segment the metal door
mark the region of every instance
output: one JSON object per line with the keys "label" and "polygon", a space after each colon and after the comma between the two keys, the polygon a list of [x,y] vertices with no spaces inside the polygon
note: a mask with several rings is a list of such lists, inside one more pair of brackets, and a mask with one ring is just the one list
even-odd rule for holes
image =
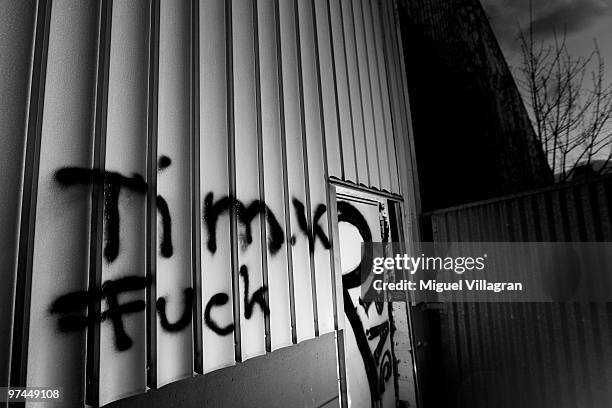
{"label": "metal door", "polygon": [[345,321],[344,348],[348,406],[353,408],[362,407],[394,407],[396,403],[396,394],[393,367],[394,358],[391,339],[390,309],[388,303],[365,303],[361,298],[360,279],[361,243],[371,241],[375,242],[388,241],[389,225],[383,203],[373,198],[364,196],[354,197],[337,194],[339,247],[342,271],[342,293]]}

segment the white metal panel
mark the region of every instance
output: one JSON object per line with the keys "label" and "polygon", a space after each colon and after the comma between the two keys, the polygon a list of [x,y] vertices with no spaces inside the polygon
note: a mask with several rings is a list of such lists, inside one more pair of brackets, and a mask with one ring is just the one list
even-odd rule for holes
{"label": "white metal panel", "polygon": [[28,83],[30,75],[31,55],[35,22],[36,2],[31,0],[16,2],[3,2],[3,11],[0,15],[0,70],[3,74],[0,78],[0,94],[3,102],[0,106],[0,133],[3,137],[0,152],[0,190],[3,194],[3,199],[0,203],[0,249],[0,265],[3,265],[0,274],[3,284],[0,289],[0,325],[3,329],[0,333],[0,386],[8,385],[12,316],[15,284],[20,198],[22,190],[26,116],[28,107]]}
{"label": "white metal panel", "polygon": [[[244,206],[237,209],[240,222],[239,229],[238,256],[240,300],[240,343],[242,360],[265,353],[264,313],[260,304],[252,301],[261,301],[263,280],[262,273],[261,212],[249,214],[248,208],[259,199],[259,174],[257,128],[259,120],[256,103],[255,53],[253,14],[253,2],[249,0],[232,0],[232,10],[234,87],[236,191],[236,197]],[[251,243],[246,239],[247,227],[251,229]]]}
{"label": "white metal panel", "polygon": [[[147,115],[148,44],[149,28],[148,19],[148,2],[144,0],[117,0],[113,2],[109,70],[109,79],[105,171],[119,173],[125,177],[133,178],[136,174],[144,178],[146,174]],[[112,317],[102,322],[100,338],[100,405],[131,395],[142,392],[146,389],[146,355],[145,312],[121,314],[125,333],[131,341],[121,345],[118,328],[114,326]],[[116,258],[103,260],[102,269],[103,286],[118,279],[128,277],[145,278],[145,213],[146,195],[122,186],[118,201],[119,221],[119,246]],[[121,293],[120,303],[146,299],[144,288]],[[109,219],[105,217],[104,224],[106,255],[109,247]],[[110,305],[107,298],[102,300],[102,312],[107,311]],[[105,211],[111,210],[112,203],[105,199]]]}
{"label": "white metal panel", "polygon": [[362,108],[364,128],[366,162],[363,166],[367,166],[369,177],[369,183],[363,183],[376,188],[380,188],[380,180],[378,158],[375,129],[375,120],[372,102],[372,94],[371,83],[372,73],[370,72],[368,60],[368,50],[366,42],[364,18],[364,12],[361,0],[353,0],[352,3],[353,16],[357,54],[359,84],[362,103]]}
{"label": "white metal panel", "polygon": [[349,95],[351,103],[351,114],[353,134],[353,144],[355,148],[355,157],[357,172],[357,183],[369,186],[369,171],[366,150],[363,110],[361,86],[357,48],[356,31],[354,21],[353,0],[340,0],[342,7],[343,24],[344,34]]}
{"label": "white metal panel", "polygon": [[325,0],[314,0],[315,13],[314,17],[316,27],[317,45],[319,53],[319,65],[320,83],[322,104],[326,146],[326,157],[328,168],[328,175],[341,179],[343,176],[342,150],[339,129],[339,117],[337,109],[336,87],[337,87],[334,69],[335,56],[333,54],[331,34],[331,28],[329,23],[328,2]]}
{"label": "white metal panel", "polygon": [[395,25],[391,8],[393,5],[388,1],[382,1],[380,11],[380,26],[383,30],[384,45],[383,49],[385,53],[385,64],[387,71],[388,89],[390,104],[388,111],[391,112],[393,124],[393,137],[388,140],[390,165],[391,165],[392,186],[394,194],[400,192],[399,168],[398,168],[396,147],[398,139],[406,136],[406,130],[404,127],[401,109],[400,94],[401,90],[399,89],[401,80],[396,51]]}
{"label": "white metal panel", "polygon": [[391,183],[387,151],[387,141],[385,117],[378,63],[378,54],[383,52],[377,45],[374,30],[378,20],[373,20],[373,3],[377,3],[377,1],[362,1],[362,10],[364,21],[364,28],[366,39],[366,54],[368,57],[369,76],[372,98],[372,105],[375,128],[375,135],[376,149],[378,161],[378,168],[380,172],[380,184],[375,186],[383,190],[391,191]]}
{"label": "white metal panel", "polygon": [[203,365],[206,372],[234,364],[235,360],[233,332],[233,308],[231,252],[228,211],[221,214],[216,222],[216,234],[208,229],[206,207],[208,202],[211,206],[223,199],[229,199],[228,134],[227,122],[226,63],[225,5],[223,1],[215,0],[201,0],[200,5],[200,149],[200,191],[203,208],[202,251],[201,255],[202,269],[202,308],[204,312],[203,343]]}
{"label": "white metal panel", "polygon": [[[159,160],[157,183],[158,207],[157,240],[156,297],[164,299],[166,320],[173,326],[164,328],[161,322],[161,310],[157,313],[156,371],[157,387],[193,374],[192,314],[191,303],[186,299],[185,290],[192,287],[191,278],[191,238],[190,129],[190,49],[187,45],[190,41],[190,2],[174,2],[160,1],[159,62],[158,133],[157,151]],[[183,316],[188,316],[189,320],[180,321]],[[164,202],[168,208],[168,214],[165,214]]]}
{"label": "white metal panel", "polygon": [[[405,74],[396,66],[399,62],[397,33],[386,26],[384,36],[380,23],[392,19],[389,6],[381,16],[378,2],[321,0],[199,0],[199,56],[197,100],[199,104],[199,174],[191,174],[191,117],[191,19],[189,2],[160,2],[159,28],[159,78],[150,68],[150,0],[115,0],[112,9],[107,127],[105,161],[107,176],[104,229],[105,250],[112,235],[112,182],[124,177],[118,198],[119,229],[116,253],[99,261],[102,266],[101,311],[112,311],[107,287],[120,278],[135,277],[137,288],[124,287],[117,299],[120,305],[145,300],[148,223],[144,176],[152,172],[156,160],[147,163],[147,151],[169,158],[149,185],[168,206],[167,214],[158,213],[156,239],[153,295],[147,311],[107,314],[101,324],[99,376],[100,405],[146,390],[146,347],[150,342],[155,387],[192,375],[193,365],[192,315],[183,291],[192,286],[192,256],[201,255],[201,314],[203,366],[205,373],[274,349],[335,329],[331,259],[321,237],[329,237],[326,167],[330,175],[399,192],[393,135],[405,135],[410,125],[404,117],[406,97],[388,88]],[[53,7],[47,90],[44,106],[38,213],[36,232],[28,378],[33,385],[48,385],[49,378],[62,379],[79,391],[72,394],[77,405],[82,403],[85,355],[90,355],[95,367],[97,350],[85,350],[84,333],[57,333],[57,319],[48,319],[48,308],[59,295],[86,289],[91,195],[87,181],[80,187],[58,187],[51,178],[58,166],[92,167],[92,115],[106,106],[91,106],[96,79],[103,88],[104,76],[96,78],[97,10],[89,3],[55,0]],[[199,185],[201,212],[201,254],[192,254],[192,176]],[[157,118],[147,117],[153,110],[149,84],[158,84]],[[155,307],[155,300],[165,299],[165,324]],[[169,231],[172,243],[172,254],[160,249]],[[267,293],[270,303],[253,302],[255,294]],[[146,315],[158,318],[147,334]],[[185,316],[189,322],[174,331],[170,328]],[[118,343],[118,324],[122,322],[125,338]],[[157,134],[156,146],[147,145],[147,136]],[[343,313],[340,307],[336,321],[341,328]],[[252,241],[245,240],[249,229]]]}
{"label": "white metal panel", "polygon": [[306,138],[307,164],[308,173],[310,206],[309,211],[309,230],[313,244],[310,249],[314,266],[314,278],[316,291],[317,313],[317,319],[319,334],[323,334],[334,330],[334,324],[332,290],[331,269],[328,239],[328,219],[326,189],[325,167],[323,145],[324,138],[319,90],[318,84],[319,80],[317,61],[318,56],[316,52],[313,1],[299,1],[299,25],[301,50],[300,54],[302,65],[303,97]]}
{"label": "white metal panel", "polygon": [[381,12],[380,2],[375,1],[370,3],[372,8],[372,14],[376,54],[379,78],[380,82],[381,102],[381,107],[383,115],[384,131],[384,138],[385,150],[379,149],[379,154],[382,150],[386,153],[380,156],[384,157],[390,180],[390,191],[395,192],[399,191],[398,169],[396,159],[396,155],[394,139],[394,134],[389,93],[389,88],[385,55],[385,36]]}
{"label": "white metal panel", "polygon": [[342,0],[326,0],[328,4],[330,24],[330,34],[332,38],[332,48],[334,56],[336,81],[336,88],[338,112],[340,120],[339,124],[342,146],[342,156],[344,175],[345,180],[357,182],[357,172],[354,140],[353,136],[354,128],[352,116],[353,105],[349,91],[346,45],[344,25],[344,19],[341,4],[342,6]]}
{"label": "white metal panel", "polygon": [[[85,326],[69,332],[62,329],[57,325],[62,314],[49,314],[58,298],[76,292],[87,290],[87,279],[90,230],[91,185],[75,183],[57,173],[71,166],[88,175],[92,162],[92,119],[95,80],[97,8],[94,2],[86,7],[78,7],[78,0],[59,0],[54,2],[51,13],[43,120],[41,135],[41,154],[38,178],[38,192],[34,250],[27,378],[27,386],[60,386],[74,391],[67,393],[64,402],[70,405],[83,404],[85,377]],[[73,313],[86,312],[77,306]],[[52,406],[38,403],[31,406]]]}
{"label": "white metal panel", "polygon": [[[277,53],[279,52],[276,36],[276,29],[278,22],[274,0],[257,0],[259,44],[261,104],[261,118],[263,145],[263,156],[265,201],[269,212],[268,217],[274,216],[280,228],[286,230],[285,218],[286,214],[285,202],[290,202],[283,191],[286,180],[283,161],[284,154],[281,135],[279,87],[279,74]],[[269,295],[271,349],[274,350],[291,344],[292,339],[288,276],[289,270],[285,236],[275,237],[275,232],[268,223],[267,263]],[[270,246],[270,242],[276,241],[277,237],[281,245],[278,249]]]}
{"label": "white metal panel", "polygon": [[297,28],[295,1],[281,1],[279,5],[282,58],[284,101],[286,143],[289,189],[290,198],[292,202],[291,217],[293,275],[297,337],[298,341],[314,337],[314,319],[310,262],[308,247],[308,240],[300,230],[298,219],[299,213],[294,203],[298,202],[305,206],[306,200],[304,159],[303,150],[302,130],[300,86],[299,87]]}

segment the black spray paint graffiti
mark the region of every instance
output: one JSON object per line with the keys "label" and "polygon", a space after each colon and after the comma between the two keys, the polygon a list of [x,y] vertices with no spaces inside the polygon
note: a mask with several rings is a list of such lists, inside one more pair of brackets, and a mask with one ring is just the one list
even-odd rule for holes
{"label": "black spray paint graffiti", "polygon": [[162,224],[163,228],[162,233],[162,237],[160,243],[160,252],[163,257],[168,258],[172,257],[173,253],[173,248],[171,234],[171,220],[168,205],[164,198],[159,195],[156,198],[156,204],[159,212],[162,218]]}
{"label": "black spray paint graffiti", "polygon": [[160,317],[160,323],[163,329],[169,332],[177,332],[186,328],[190,322],[192,317],[192,313],[194,293],[193,288],[186,288],[184,291],[185,307],[182,316],[174,323],[170,323],[166,315],[166,299],[163,297],[158,298],[156,302],[156,308]]}
{"label": "black spray paint graffiti", "polygon": [[384,345],[389,333],[389,326],[388,322],[384,322],[369,329],[365,333],[369,341],[378,337],[379,339],[376,347],[374,351],[374,358],[377,364],[380,364],[380,359]]}
{"label": "black spray paint graffiti", "polygon": [[[135,174],[131,179],[115,172],[102,172],[92,169],[73,167],[67,167],[57,171],[55,175],[57,182],[64,186],[81,185],[103,184],[105,197],[104,214],[106,222],[104,257],[109,262],[113,262],[119,254],[120,238],[119,233],[120,217],[118,204],[121,188],[124,187],[139,193],[146,193],[148,188],[143,176]],[[210,252],[214,254],[217,248],[216,239],[217,222],[221,215],[235,207],[238,218],[245,231],[241,238],[243,248],[253,243],[251,222],[260,214],[265,215],[269,229],[269,248],[272,254],[276,254],[282,247],[284,240],[284,232],[276,217],[266,204],[260,200],[255,200],[247,205],[235,198],[228,196],[223,197],[215,202],[213,192],[207,194],[204,200],[203,216],[204,222],[208,230],[208,240],[207,245]],[[309,241],[309,248],[313,252],[316,239],[320,240],[325,249],[329,249],[331,245],[319,222],[321,217],[326,213],[326,205],[319,204],[314,213],[312,229],[308,228],[304,204],[294,198],[293,203],[295,209],[299,227]],[[162,218],[163,229],[160,250],[163,257],[171,257],[173,252],[171,233],[171,217],[167,202],[162,196],[156,196],[157,210]],[[162,156],[159,161],[160,172],[171,165],[171,160],[166,156]]]}
{"label": "black spray paint graffiti", "polygon": [[[58,321],[58,328],[64,332],[79,331],[94,323],[110,320],[114,331],[116,348],[121,351],[129,349],[133,342],[124,329],[123,320],[123,315],[139,312],[145,310],[145,300],[137,300],[125,303],[119,303],[119,295],[123,293],[144,290],[150,282],[147,278],[135,276],[129,276],[120,279],[105,281],[100,290],[91,292],[85,291],[80,291],[61,296],[53,303],[50,309],[50,313],[62,315]],[[87,307],[91,301],[100,301],[101,299],[105,300],[108,309],[97,316],[87,316]]]}
{"label": "black spray paint graffiti", "polygon": [[[223,197],[215,202],[214,195],[211,191],[205,196],[203,208],[203,219],[208,231],[207,247],[210,252],[214,254],[217,248],[217,224],[221,214],[228,213],[234,205],[239,222],[244,228],[244,232],[240,238],[243,248],[252,243],[252,221],[260,214],[265,215],[269,231],[268,247],[272,255],[276,254],[282,247],[284,240],[284,232],[276,217],[266,204],[258,199],[246,205],[241,201],[230,196]],[[319,204],[314,212],[312,232],[308,227],[305,207],[300,201],[294,198],[293,202],[300,230],[307,237],[309,244],[309,250],[313,252],[317,237],[325,249],[329,249],[331,245],[319,222],[320,218],[324,215],[327,210],[325,204]],[[292,240],[291,244],[296,243]]]}
{"label": "black spray paint graffiti", "polygon": [[[170,212],[166,200],[161,195],[157,195],[156,200],[156,205],[159,213],[162,219],[162,236],[160,242],[160,252],[163,257],[169,258],[173,255],[172,234],[171,232],[172,228]],[[161,172],[171,165],[171,159],[163,154],[158,161],[158,172]]]}
{"label": "black spray paint graffiti", "polygon": [[[244,311],[243,314],[246,319],[250,319],[253,314],[255,305],[259,305],[265,316],[269,315],[269,308],[264,296],[268,289],[265,285],[256,290],[249,300],[249,289],[250,285],[248,269],[245,265],[241,265],[239,273],[243,281],[244,288],[243,307]],[[223,306],[229,302],[229,296],[225,293],[217,293],[211,297],[204,310],[204,322],[212,331],[221,336],[225,336],[231,334],[234,329],[234,323],[221,327],[212,319],[211,314],[213,308]]]}
{"label": "black spray paint graffiti", "polygon": [[[101,290],[92,292],[80,291],[61,296],[51,305],[50,312],[59,315],[58,324],[58,329],[63,332],[72,332],[84,329],[93,323],[103,322],[107,320],[111,322],[115,338],[115,346],[120,351],[124,351],[130,348],[133,342],[125,330],[123,320],[125,315],[140,312],[145,310],[146,305],[144,300],[136,300],[124,303],[119,303],[119,294],[145,290],[152,283],[147,278],[135,276],[128,276],[115,280],[108,280],[102,285]],[[193,313],[194,293],[193,288],[185,288],[184,293],[184,306],[182,315],[176,322],[172,323],[167,319],[166,308],[167,300],[164,296],[157,299],[156,306],[162,328],[168,332],[178,332],[186,328],[191,321]],[[247,267],[242,265],[240,272],[244,285],[243,314],[246,319],[250,319],[253,315],[255,306],[259,306],[265,315],[269,315],[269,309],[264,296],[267,290],[265,286],[260,287],[249,299],[249,276]],[[228,303],[230,297],[224,293],[217,293],[210,299],[205,308],[204,317],[205,324],[213,331],[219,335],[224,336],[231,334],[234,329],[234,323],[222,328],[210,318],[213,307],[222,306]],[[107,309],[95,317],[87,314],[87,308],[91,301],[98,302],[105,299]]]}
{"label": "black spray paint graffiti", "polygon": [[[389,333],[389,321],[384,322],[365,331],[365,329],[349,293],[350,289],[356,288],[361,285],[360,264],[356,268],[343,275],[343,293],[344,311],[353,331],[358,349],[362,357],[370,391],[372,406],[377,406],[382,399],[382,395],[385,391],[385,382],[391,377],[391,353],[387,350],[384,354],[381,362],[380,357]],[[356,207],[344,201],[339,201],[337,205],[338,209],[338,222],[345,222],[355,226],[364,242],[372,242],[372,233],[366,220]],[[373,355],[368,340],[379,339]],[[370,302],[359,301],[367,316],[370,305]],[[376,303],[377,312],[382,315],[383,305]],[[376,369],[380,364],[380,372]]]}
{"label": "black spray paint graffiti", "polygon": [[203,219],[208,231],[207,249],[214,254],[217,248],[216,237],[217,225],[219,217],[224,213],[228,213],[234,205],[238,220],[244,228],[244,232],[240,238],[243,249],[252,243],[252,222],[257,216],[261,214],[265,215],[269,230],[268,245],[271,254],[276,254],[282,247],[284,240],[284,232],[278,221],[266,204],[259,200],[254,200],[247,206],[239,200],[227,196],[222,198],[215,202],[213,192],[207,194],[204,200],[203,213]]}
{"label": "black spray paint graffiti", "polygon": [[267,288],[263,286],[254,292],[250,300],[249,297],[249,278],[247,266],[243,265],[240,269],[239,273],[242,278],[244,282],[244,316],[248,319],[252,316],[255,304],[259,304],[264,314],[269,315],[269,309],[265,299],[265,295]]}
{"label": "black spray paint graffiti", "polygon": [[325,234],[319,223],[320,218],[326,213],[326,206],[322,204],[319,204],[314,213],[313,222],[313,231],[311,232],[308,228],[306,216],[305,217],[306,212],[303,204],[298,199],[293,199],[293,204],[295,208],[300,229],[305,233],[308,238],[309,246],[309,250],[313,253],[317,237],[319,238],[325,249],[329,249],[331,245],[328,238]]}
{"label": "black spray paint graffiti", "polygon": [[385,392],[385,384],[390,378],[392,374],[392,358],[390,350],[386,350],[384,354],[380,365],[379,380],[379,389],[381,390],[381,394]]}
{"label": "black spray paint graffiti", "polygon": [[[213,255],[217,249],[217,226],[220,216],[230,212],[234,207],[238,221],[244,230],[240,237],[241,246],[244,251],[253,241],[252,232],[252,222],[259,215],[265,216],[268,229],[268,248],[272,256],[278,253],[284,243],[285,233],[271,209],[262,200],[254,200],[246,206],[242,201],[230,196],[224,196],[215,201],[214,195],[211,191],[205,197],[203,205],[203,221],[208,230],[207,248]],[[312,233],[308,226],[304,205],[298,199],[292,199],[301,232],[305,235],[309,243],[309,250],[313,252],[317,236],[326,250],[332,246],[319,223],[319,219],[326,213],[326,205],[320,204],[314,212]],[[229,295],[221,293],[211,297],[204,310],[204,319],[206,326],[219,335],[224,336],[233,332],[234,328],[233,323],[222,328],[212,317],[212,308],[220,307],[229,302]],[[250,301],[247,300],[249,289],[249,282],[246,266],[242,265],[240,269],[240,275],[244,281],[244,301],[245,317],[250,319],[254,304],[259,304],[266,315],[270,312],[264,296],[267,289],[264,285],[254,293]],[[290,244],[295,245],[295,237],[291,238]]]}
{"label": "black spray paint graffiti", "polygon": [[[51,306],[50,313],[62,315],[57,322],[59,330],[65,332],[81,330],[94,323],[110,320],[115,334],[115,346],[121,351],[129,349],[133,342],[124,330],[123,315],[144,311],[146,304],[141,300],[120,304],[117,297],[120,293],[143,290],[151,283],[145,277],[129,276],[124,278],[104,282],[100,290],[73,292],[58,298]],[[130,178],[114,172],[102,172],[91,169],[71,167],[58,170],[55,175],[57,182],[65,186],[98,184],[104,187],[105,203],[104,207],[105,227],[104,257],[110,264],[119,256],[120,243],[119,228],[120,218],[118,202],[122,186],[137,193],[147,193],[148,187],[142,176],[136,175]],[[216,252],[216,230],[219,217],[234,208],[244,231],[240,238],[243,251],[253,242],[251,222],[259,215],[264,215],[268,226],[268,247],[273,256],[283,247],[285,234],[275,215],[263,201],[255,200],[247,205],[232,197],[223,197],[215,202],[213,194],[209,192],[204,199],[203,221],[208,231],[207,247],[212,254]],[[324,248],[329,249],[331,245],[318,221],[326,213],[326,205],[319,204],[314,213],[312,229],[308,227],[304,205],[295,198],[293,202],[301,232],[307,237],[310,251],[314,251],[315,242],[319,238]],[[191,321],[194,302],[194,290],[187,287],[184,291],[184,308],[181,316],[174,324],[168,320],[166,313],[166,297],[158,298],[155,305],[160,318],[160,324],[165,331],[177,332],[186,328]],[[263,286],[253,292],[249,299],[249,276],[247,266],[241,265],[239,273],[244,285],[244,317],[250,320],[257,304],[265,315],[269,315],[269,309],[265,296],[268,287]],[[160,242],[160,254],[168,259],[173,253],[170,210],[165,199],[158,195],[156,199],[157,209],[162,221],[162,236]],[[227,293],[217,293],[210,298],[204,310],[204,323],[215,333],[222,336],[230,335],[234,329],[233,322],[222,328],[212,317],[212,309],[226,305],[230,301]],[[108,309],[97,316],[87,316],[88,304],[105,299]],[[160,156],[157,170],[162,171],[171,165],[171,159],[166,156]],[[295,235],[290,242],[295,243]]]}
{"label": "black spray paint graffiti", "polygon": [[380,317],[384,310],[384,305],[382,302],[372,302],[364,301],[360,296],[358,300],[360,306],[362,306],[367,317],[369,317],[369,312],[370,306],[374,303],[376,311]]}
{"label": "black spray paint graffiti", "polygon": [[[122,186],[138,193],[146,193],[148,189],[147,184],[142,176],[137,174],[130,178],[114,172],[100,172],[94,169],[70,167],[58,170],[55,175],[57,181],[64,186],[102,184],[104,188],[104,200],[105,236],[104,257],[110,264],[118,257],[120,246],[120,227],[119,198]],[[171,235],[171,220],[167,203],[163,197],[157,196],[156,203],[162,219],[163,228],[160,249],[161,255],[167,258],[172,256],[173,251]]]}
{"label": "black spray paint graffiti", "polygon": [[221,336],[225,336],[231,334],[234,330],[234,325],[235,324],[231,323],[224,327],[220,327],[211,317],[211,312],[213,307],[221,307],[229,302],[229,295],[225,293],[217,293],[211,297],[205,308],[204,313],[204,321],[208,328],[210,328],[212,331]]}
{"label": "black spray paint graffiti", "polygon": [[130,178],[114,172],[103,172],[93,169],[71,167],[67,167],[57,171],[55,175],[57,181],[64,186],[69,186],[82,184],[86,185],[99,184],[103,184],[104,190],[104,216],[106,223],[104,255],[105,259],[109,262],[113,262],[118,256],[120,243],[119,236],[119,225],[120,217],[118,205],[121,188],[124,187],[139,193],[147,193],[147,185],[142,176],[136,175]]}

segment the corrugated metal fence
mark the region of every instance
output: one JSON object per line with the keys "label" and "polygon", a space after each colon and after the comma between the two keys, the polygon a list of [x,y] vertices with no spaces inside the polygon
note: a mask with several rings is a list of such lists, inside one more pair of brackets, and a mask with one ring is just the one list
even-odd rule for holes
{"label": "corrugated metal fence", "polygon": [[[440,304],[440,328],[443,372],[436,379],[445,383],[428,384],[436,389],[448,389],[445,406],[491,407],[495,406],[582,407],[608,407],[612,398],[612,304],[544,303],[497,304],[493,303]],[[578,182],[438,211],[428,214],[434,241],[501,242],[612,241],[612,176],[585,182]]]}

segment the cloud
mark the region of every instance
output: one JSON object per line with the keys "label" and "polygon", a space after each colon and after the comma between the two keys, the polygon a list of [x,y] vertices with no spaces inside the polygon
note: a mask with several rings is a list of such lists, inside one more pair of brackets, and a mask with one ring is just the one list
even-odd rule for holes
{"label": "cloud", "polygon": [[[533,27],[535,36],[545,39],[551,36],[555,31],[559,32],[566,30],[568,34],[576,34],[591,27],[601,19],[612,15],[612,0],[533,0]],[[500,42],[505,45],[514,48],[519,27],[525,28],[529,22],[529,0],[481,0]]]}
{"label": "cloud", "polygon": [[544,11],[540,10],[535,17],[533,26],[535,34],[546,36],[551,34],[556,30],[566,29],[568,33],[574,33],[588,27],[593,23],[610,12],[612,8],[608,2],[603,0],[567,0],[558,2],[557,6],[549,10]]}

